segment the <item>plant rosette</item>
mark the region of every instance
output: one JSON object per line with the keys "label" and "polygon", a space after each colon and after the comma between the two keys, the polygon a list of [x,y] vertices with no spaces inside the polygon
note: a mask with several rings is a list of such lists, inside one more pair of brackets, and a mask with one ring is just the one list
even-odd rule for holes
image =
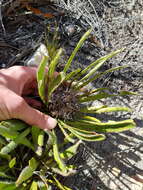
{"label": "plant rosette", "polygon": [[[111,121],[105,122],[98,119],[98,115],[104,113],[120,111],[132,111],[128,108],[124,107],[110,107],[106,106],[94,107],[89,107],[85,103],[102,100],[111,97],[135,94],[131,92],[122,91],[118,94],[114,94],[105,88],[98,88],[90,90],[87,90],[89,84],[106,74],[124,68],[125,66],[116,67],[100,72],[98,70],[105,62],[123,50],[118,50],[100,58],[87,66],[85,69],[78,68],[70,72],[68,72],[72,62],[79,49],[90,35],[92,30],[90,29],[84,34],[71,54],[62,71],[55,75],[57,65],[59,64],[62,53],[62,48],[57,48],[56,36],[52,42],[48,42],[46,46],[42,45],[35,54],[38,63],[40,62],[37,73],[37,79],[39,96],[44,105],[43,112],[49,114],[57,120],[57,127],[50,131],[43,131],[35,126],[30,126],[19,120],[14,120],[2,121],[0,124],[0,158],[1,162],[0,169],[0,189],[9,190],[43,190],[55,188],[63,190],[71,190],[59,181],[59,176],[65,176],[73,175],[76,171],[75,166],[68,164],[70,159],[75,155],[80,144],[84,141],[100,141],[106,139],[105,134],[109,132],[120,132],[132,129],[135,125],[134,121],[130,119],[119,121]],[[30,60],[29,64],[35,64],[34,60]]]}

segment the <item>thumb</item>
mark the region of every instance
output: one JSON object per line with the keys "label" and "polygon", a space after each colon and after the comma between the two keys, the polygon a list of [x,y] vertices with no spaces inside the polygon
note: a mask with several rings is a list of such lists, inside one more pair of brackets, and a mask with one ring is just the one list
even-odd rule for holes
{"label": "thumb", "polygon": [[57,124],[57,121],[53,118],[31,107],[23,100],[22,102],[22,106],[19,107],[23,108],[17,112],[19,113],[18,115],[18,119],[20,119],[24,121],[30,125],[35,125],[40,128],[45,130],[49,130],[54,128]]}

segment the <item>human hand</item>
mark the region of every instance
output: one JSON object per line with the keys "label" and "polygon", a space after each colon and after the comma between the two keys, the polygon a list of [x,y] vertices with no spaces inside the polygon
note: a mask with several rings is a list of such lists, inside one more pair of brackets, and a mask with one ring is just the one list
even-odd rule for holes
{"label": "human hand", "polygon": [[36,100],[26,97],[24,97],[30,94],[35,95],[37,92],[37,86],[36,73],[37,69],[36,67],[14,66],[7,69],[4,69],[0,70],[0,120],[14,119],[19,119],[24,121],[30,125],[35,125],[41,128],[42,129],[51,129],[55,127],[57,123],[56,120],[51,117],[47,115],[46,115],[38,110],[31,107],[40,107],[41,103]]}

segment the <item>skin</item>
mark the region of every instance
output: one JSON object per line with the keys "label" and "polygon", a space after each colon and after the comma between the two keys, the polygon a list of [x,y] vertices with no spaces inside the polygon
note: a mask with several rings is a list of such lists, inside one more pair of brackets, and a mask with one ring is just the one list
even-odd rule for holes
{"label": "skin", "polygon": [[33,96],[37,95],[37,88],[36,73],[37,69],[36,67],[14,66],[7,69],[1,69],[0,72],[0,120],[15,119],[19,119],[24,121],[30,125],[34,125],[42,129],[47,130],[53,129],[56,125],[57,124],[56,120],[49,116],[44,114],[35,108],[39,108],[41,107],[41,103],[36,100],[26,97],[29,95],[33,95]]}

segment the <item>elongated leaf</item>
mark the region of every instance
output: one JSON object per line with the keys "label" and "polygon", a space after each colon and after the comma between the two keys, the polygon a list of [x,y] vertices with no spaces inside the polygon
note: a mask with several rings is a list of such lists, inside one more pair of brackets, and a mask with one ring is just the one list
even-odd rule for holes
{"label": "elongated leaf", "polygon": [[101,132],[120,132],[125,131],[129,129],[133,129],[131,128],[135,127],[135,124],[133,120],[129,119],[130,120],[116,121],[118,122],[114,121],[110,121],[105,123],[88,121],[84,120],[75,121],[75,122],[69,121],[65,122],[70,126],[72,126],[77,129],[90,131]]}
{"label": "elongated leaf", "polygon": [[34,172],[30,166],[26,166],[21,172],[16,182],[17,187],[18,186],[25,181],[31,177],[32,177],[33,173]]}
{"label": "elongated leaf", "polygon": [[84,120],[87,120],[97,122],[102,122],[100,120],[94,117],[90,116],[82,116],[83,121]]}
{"label": "elongated leaf", "polygon": [[83,103],[81,102],[87,102],[91,101],[98,100],[105,98],[117,96],[119,95],[115,94],[103,93],[97,93],[99,94],[89,96],[87,97],[83,97],[79,98],[79,102]]}
{"label": "elongated leaf", "polygon": [[39,128],[36,126],[32,126],[31,132],[32,134],[33,143],[36,145],[38,144],[38,136],[40,132],[40,128]]}
{"label": "elongated leaf", "polygon": [[6,154],[6,155],[16,148],[18,145],[18,144],[13,141],[12,141],[9,143],[0,150],[0,154]]}
{"label": "elongated leaf", "polygon": [[81,49],[81,47],[86,39],[87,39],[92,31],[92,29],[91,29],[87,31],[82,37],[73,51],[70,57],[65,66],[63,71],[65,72],[63,73],[66,73],[70,66],[72,61],[73,61],[74,58],[76,54],[79,49],[80,47]]}
{"label": "elongated leaf", "polygon": [[0,135],[4,136],[4,137],[12,139],[16,138],[19,134],[18,132],[12,130],[11,128],[7,127],[4,126],[0,124]]}
{"label": "elongated leaf", "polygon": [[64,123],[61,123],[59,120],[58,124],[65,137],[69,142],[74,143],[75,141],[75,139],[71,138],[67,132],[65,131],[63,127]]}
{"label": "elongated leaf", "polygon": [[111,112],[122,111],[131,112],[131,109],[130,109],[126,107],[105,107],[107,108],[103,108],[95,111],[94,113],[98,113],[98,114],[107,112]]}
{"label": "elongated leaf", "polygon": [[16,157],[14,157],[9,163],[9,167],[12,168],[13,168],[16,163]]}
{"label": "elongated leaf", "polygon": [[54,76],[54,74],[56,66],[57,65],[59,60],[62,53],[62,48],[60,48],[57,52],[50,64],[49,67],[48,74],[48,78],[51,80],[53,80]]}
{"label": "elongated leaf", "polygon": [[31,177],[32,177],[32,176],[38,165],[37,161],[33,158],[30,160],[29,161],[29,165],[24,168],[21,172],[16,182],[17,187],[18,186],[25,181]]}
{"label": "elongated leaf", "polygon": [[31,186],[30,189],[31,190],[38,190],[38,185],[36,181],[33,181]]}
{"label": "elongated leaf", "polygon": [[58,188],[60,190],[73,190],[63,185],[59,182],[55,176],[53,176],[54,180],[55,180],[55,184]]}
{"label": "elongated leaf", "polygon": [[45,74],[46,70],[46,66],[48,62],[49,57],[44,56],[38,68],[37,75],[38,89],[39,95],[43,102],[45,103],[45,78],[46,72]]}
{"label": "elongated leaf", "polygon": [[[82,83],[80,82],[82,81],[78,81],[82,84],[80,84],[77,88],[78,89],[82,88],[89,84],[89,83],[94,81],[102,76],[114,71],[125,68],[128,66],[121,66],[113,68],[112,68],[105,71],[97,74],[94,76],[92,75],[97,71],[94,67],[94,71],[93,69],[94,72],[89,71],[91,72],[91,74],[86,76],[88,77],[83,80],[85,80],[87,81],[83,82]],[[89,77],[92,76],[93,76],[93,77],[89,79]],[[89,80],[87,80],[85,79],[87,79]],[[98,67],[97,68],[98,70]]]}
{"label": "elongated leaf", "polygon": [[100,58],[92,63],[87,67],[83,70],[82,70],[81,74],[85,74],[90,68],[90,70],[87,75],[84,76],[79,82],[80,82],[87,79],[95,73],[106,61],[116,55],[122,51],[124,50],[122,49],[115,51],[105,56]]}
{"label": "elongated leaf", "polygon": [[99,107],[84,107],[80,109],[80,112],[87,113],[99,113],[97,114],[108,112],[125,111],[130,112],[131,112],[131,109],[130,109],[126,107],[112,107],[103,106]]}
{"label": "elongated leaf", "polygon": [[26,138],[25,140],[25,136],[27,136],[30,132],[30,128],[27,128],[25,131],[18,135],[18,137],[14,139],[14,140],[10,142],[5,146],[1,149],[0,153],[4,154],[8,154],[9,153],[13,150],[19,145],[17,144],[24,144],[33,149],[31,150],[35,149],[34,148]]}
{"label": "elongated leaf", "polygon": [[0,183],[0,189],[3,190],[19,190],[14,183],[10,184],[8,184]]}
{"label": "elongated leaf", "polygon": [[60,72],[57,77],[55,77],[51,83],[50,85],[49,83],[48,92],[48,100],[50,100],[50,98],[51,94],[55,91],[64,80],[65,78],[65,74],[62,72]]}
{"label": "elongated leaf", "polygon": [[109,88],[97,88],[93,90],[92,90],[85,92],[87,91],[84,92],[83,90],[83,94],[77,96],[80,98],[89,96],[95,94],[93,93],[101,92],[105,90],[108,90],[109,92]]}
{"label": "elongated leaf", "polygon": [[66,75],[65,81],[69,80],[76,76],[77,74],[81,72],[81,69],[79,68],[75,70]]}
{"label": "elongated leaf", "polygon": [[91,132],[87,131],[79,130],[73,128],[71,129],[72,128],[68,129],[78,138],[85,141],[91,141],[89,142],[94,141],[100,141],[105,140],[105,135],[99,134],[98,134],[95,132]]}
{"label": "elongated leaf", "polygon": [[81,143],[81,141],[76,142],[74,145],[73,145],[66,149],[64,152],[60,153],[61,158],[66,161],[72,158],[77,152],[77,150],[79,146]]}
{"label": "elongated leaf", "polygon": [[128,91],[120,91],[120,95],[122,96],[129,95],[139,95],[139,94],[134,92]]}
{"label": "elongated leaf", "polygon": [[44,144],[44,131],[41,130],[38,136],[38,144],[39,146],[43,146]]}
{"label": "elongated leaf", "polygon": [[[90,130],[86,127],[85,129],[85,125],[83,128],[82,126],[78,127],[74,126],[74,125],[72,126],[65,124],[64,127],[70,131],[72,133],[78,138],[82,140],[89,141],[97,141],[104,140],[105,138],[105,136],[101,134],[97,134],[94,130],[95,129],[90,129]],[[75,126],[77,122],[67,122],[68,124],[71,123],[75,123],[75,124]],[[87,121],[87,123],[90,123],[91,125],[92,122]]]}
{"label": "elongated leaf", "polygon": [[85,106],[87,107],[82,107],[80,110],[80,112],[85,113],[94,113],[99,110],[107,107],[108,106],[103,106],[105,105],[98,107],[89,107]]}
{"label": "elongated leaf", "polygon": [[38,163],[34,157],[29,160],[29,165],[33,171],[36,170],[36,169],[38,165]]}
{"label": "elongated leaf", "polygon": [[22,121],[17,119],[12,119],[10,120],[3,121],[0,123],[3,127],[4,126],[8,128],[11,128],[11,130],[18,131],[23,130],[23,129],[28,127],[29,125]]}
{"label": "elongated leaf", "polygon": [[53,146],[53,150],[54,158],[62,172],[66,173],[67,171],[66,167],[63,161],[60,156],[59,150],[58,149],[57,138],[53,130],[53,134],[55,137],[55,142]]}

